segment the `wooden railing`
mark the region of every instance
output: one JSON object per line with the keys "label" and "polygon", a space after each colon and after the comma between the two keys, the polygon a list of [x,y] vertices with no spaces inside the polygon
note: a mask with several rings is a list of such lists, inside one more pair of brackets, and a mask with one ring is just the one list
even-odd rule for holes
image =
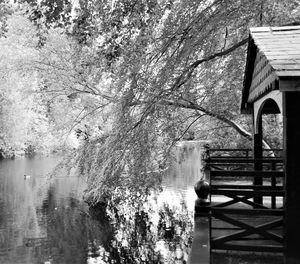
{"label": "wooden railing", "polygon": [[[232,198],[235,203],[244,201],[244,203],[251,204],[255,207],[259,206],[265,208],[265,206],[254,203],[249,201],[250,198],[259,197],[271,197],[271,208],[276,209],[276,197],[284,197],[283,183],[284,171],[263,171],[241,170],[237,171],[223,170],[211,170],[210,175],[211,197],[212,201],[214,195],[221,195],[226,196]],[[253,185],[252,181],[248,184],[247,179],[255,177],[260,177],[264,179],[268,179],[271,184],[265,185]],[[241,200],[240,196],[244,196],[246,198]],[[226,183],[229,179],[234,182]],[[277,185],[277,179],[280,179],[279,183]],[[247,183],[244,184],[245,180]]]}
{"label": "wooden railing", "polygon": [[[283,183],[284,175],[282,156],[278,154],[281,150],[277,149],[277,156],[265,156],[261,159],[254,159],[251,154],[251,149],[221,149],[223,150],[210,149],[206,160],[207,166],[207,177],[210,182],[211,215],[210,220],[210,239],[211,250],[234,250],[255,251],[282,252],[283,246],[282,230],[283,214],[284,210],[283,201],[285,194]],[[254,170],[256,162],[263,165],[261,171]],[[253,179],[261,178],[263,185],[255,185]],[[261,197],[261,203],[258,203],[256,197]],[[266,150],[265,153],[271,152],[276,150]],[[228,152],[235,155],[228,156]],[[220,156],[223,152],[226,156]],[[270,196],[270,200],[266,199]],[[220,222],[224,223],[220,226]],[[280,201],[279,206],[277,201]]]}
{"label": "wooden railing", "polygon": [[[253,156],[253,149],[243,148],[231,149],[233,148],[224,148],[220,149],[216,148],[209,148],[209,152],[211,157],[216,156],[223,156],[225,155],[231,157],[249,157]],[[273,156],[278,157],[282,157],[282,149],[276,148],[278,149],[263,149],[263,155],[264,157]]]}
{"label": "wooden railing", "polygon": [[283,158],[276,158],[278,157],[271,158],[255,159],[251,157],[211,157],[206,160],[206,161],[212,169],[215,168],[215,169],[224,170],[247,170],[252,169],[253,171],[255,163],[259,163],[263,165],[263,170],[277,170],[282,169],[283,162]]}
{"label": "wooden railing", "polygon": [[[283,217],[283,210],[263,209],[229,209],[217,208],[211,207],[210,230],[210,242],[211,250],[227,250],[244,251],[267,252],[283,252],[283,237],[282,233]],[[217,236],[214,234],[216,233],[220,234]]]}

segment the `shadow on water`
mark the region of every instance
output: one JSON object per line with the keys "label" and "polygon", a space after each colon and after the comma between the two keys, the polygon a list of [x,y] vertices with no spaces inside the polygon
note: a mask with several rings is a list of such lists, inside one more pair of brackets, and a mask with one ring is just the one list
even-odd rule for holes
{"label": "shadow on water", "polygon": [[[189,159],[181,156],[181,162],[174,165],[170,172],[162,181],[162,186],[157,186],[156,190],[146,194],[135,192],[117,193],[104,204],[89,208],[82,200],[82,195],[85,188],[85,181],[79,177],[64,177],[58,176],[49,180],[46,176],[57,162],[58,158],[53,157],[0,161],[0,263],[6,264],[29,263],[59,264],[88,263],[186,263],[188,258],[192,240],[194,226],[193,215],[193,207],[196,196],[193,191],[193,185],[199,177],[197,167],[194,172],[191,166],[198,166],[199,158],[192,155]],[[24,180],[24,174],[31,176]]]}

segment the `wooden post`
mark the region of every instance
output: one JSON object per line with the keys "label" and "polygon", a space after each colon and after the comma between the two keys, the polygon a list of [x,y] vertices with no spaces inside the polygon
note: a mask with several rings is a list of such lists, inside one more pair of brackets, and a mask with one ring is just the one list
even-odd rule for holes
{"label": "wooden post", "polygon": [[[262,142],[263,138],[262,131],[262,117],[261,113],[259,113],[257,125],[257,132],[256,134],[254,130],[254,136],[253,153],[254,159],[262,159],[263,155],[263,151]],[[263,178],[261,177],[254,177],[253,185],[263,185]],[[262,162],[260,161],[255,161],[254,164],[254,170],[262,171]],[[254,197],[254,202],[260,204],[264,203],[263,202],[263,197]]]}
{"label": "wooden post", "polygon": [[210,262],[210,213],[211,207],[210,203],[203,204],[201,199],[197,199],[195,203],[195,221],[194,236],[192,244],[191,253],[189,256],[188,264],[197,264],[199,263],[204,264],[209,264]]}
{"label": "wooden post", "polygon": [[202,153],[201,161],[202,167],[201,171],[203,175],[202,179],[195,184],[194,188],[198,198],[195,202],[195,221],[194,236],[192,244],[191,252],[189,256],[188,263],[191,264],[199,264],[197,263],[206,264],[210,264],[210,215],[211,207],[210,200],[211,202],[209,189],[210,183],[210,168],[207,163],[209,160],[209,146],[210,145],[206,144]]}
{"label": "wooden post", "polygon": [[[276,195],[272,195],[271,198],[271,207],[272,209],[276,209]],[[276,184],[276,179],[275,175],[272,175],[271,180],[271,184],[272,188],[274,188],[275,190]],[[274,161],[271,165],[272,167],[272,171],[276,171],[276,164]]]}
{"label": "wooden post", "polygon": [[300,121],[300,109],[299,105],[300,99],[300,92],[283,92],[283,130],[285,174],[285,207],[284,230],[285,239],[284,240],[284,254],[285,264],[293,264],[300,263],[300,255],[299,244],[298,242],[300,238],[300,160],[300,131],[299,127]]}

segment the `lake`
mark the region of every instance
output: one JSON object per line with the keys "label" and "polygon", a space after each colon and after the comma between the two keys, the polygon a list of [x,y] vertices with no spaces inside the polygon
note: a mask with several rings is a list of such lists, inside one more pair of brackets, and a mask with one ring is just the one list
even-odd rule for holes
{"label": "lake", "polygon": [[[0,161],[0,263],[6,264],[29,263],[59,264],[94,263],[187,263],[192,241],[194,228],[194,203],[196,196],[192,187],[200,177],[199,150],[195,149],[182,148],[178,153],[177,160],[162,181],[161,186],[157,186],[156,190],[146,195],[139,196],[127,194],[125,198],[118,201],[110,201],[106,207],[89,208],[82,200],[83,192],[86,186],[85,180],[80,177],[68,177],[64,175],[56,175],[50,179],[47,176],[60,159],[56,157],[48,157],[27,159],[5,160]],[[31,177],[24,178],[24,174]]]}

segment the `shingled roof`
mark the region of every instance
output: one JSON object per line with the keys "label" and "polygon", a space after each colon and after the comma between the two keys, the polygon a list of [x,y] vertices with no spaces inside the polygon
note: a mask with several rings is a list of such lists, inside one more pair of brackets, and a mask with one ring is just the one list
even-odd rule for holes
{"label": "shingled roof", "polygon": [[248,45],[247,60],[244,81],[241,112],[249,112],[251,105],[255,100],[263,95],[270,90],[278,89],[278,80],[284,78],[300,78],[300,26],[286,26],[282,27],[266,27],[250,28],[250,33]]}

